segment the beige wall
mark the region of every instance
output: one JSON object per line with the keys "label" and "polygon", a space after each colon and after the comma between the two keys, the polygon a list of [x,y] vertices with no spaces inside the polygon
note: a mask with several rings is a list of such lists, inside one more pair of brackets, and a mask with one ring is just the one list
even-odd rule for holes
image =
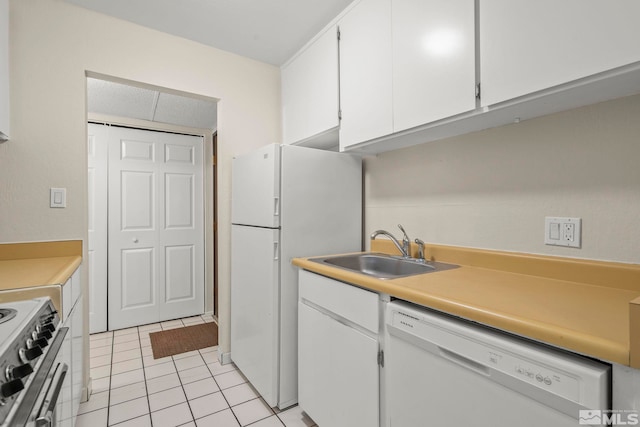
{"label": "beige wall", "polygon": [[[640,263],[640,96],[634,96],[462,136],[386,153],[366,160],[365,232],[369,233],[380,228],[399,234],[396,224],[402,223],[410,236],[434,243],[636,263]],[[544,216],[582,217],[582,249],[566,248],[544,245]]]}
{"label": "beige wall", "polygon": [[[220,344],[223,351],[229,350],[229,310],[230,162],[233,154],[281,140],[279,68],[88,11],[57,0],[10,0],[10,38],[11,141],[0,146],[0,242],[83,239],[86,251],[87,226],[86,93],[85,72],[91,72],[219,99],[218,135],[219,173],[219,216]],[[68,208],[63,209],[48,208],[50,187],[67,187]],[[86,267],[82,275],[86,284]]]}

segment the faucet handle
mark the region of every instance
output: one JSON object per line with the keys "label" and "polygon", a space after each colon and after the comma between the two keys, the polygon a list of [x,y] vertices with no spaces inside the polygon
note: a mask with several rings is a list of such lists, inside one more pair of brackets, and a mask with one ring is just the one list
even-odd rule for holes
{"label": "faucet handle", "polygon": [[410,239],[401,224],[398,224],[398,228],[402,231],[403,235],[402,248],[403,246],[403,255],[406,257],[411,257]]}
{"label": "faucet handle", "polygon": [[418,238],[417,237],[414,241],[418,246],[419,252],[418,259],[422,261],[425,261],[424,246],[425,242]]}
{"label": "faucet handle", "polygon": [[403,241],[411,242],[406,232],[401,224],[398,224],[398,227],[402,232],[404,236],[403,237]]}

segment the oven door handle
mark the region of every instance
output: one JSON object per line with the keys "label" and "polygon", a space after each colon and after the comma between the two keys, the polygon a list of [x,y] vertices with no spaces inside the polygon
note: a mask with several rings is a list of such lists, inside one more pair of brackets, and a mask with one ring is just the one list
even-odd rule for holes
{"label": "oven door handle", "polygon": [[58,400],[66,375],[68,371],[68,367],[66,363],[59,363],[53,376],[40,412],[38,417],[36,418],[35,427],[52,427],[55,425],[54,414]]}

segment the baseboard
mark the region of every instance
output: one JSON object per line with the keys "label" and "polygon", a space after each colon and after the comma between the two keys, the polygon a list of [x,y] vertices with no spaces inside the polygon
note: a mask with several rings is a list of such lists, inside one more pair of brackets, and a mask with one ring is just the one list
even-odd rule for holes
{"label": "baseboard", "polygon": [[222,366],[223,365],[224,365],[232,363],[231,356],[230,352],[224,353],[218,348],[218,360]]}
{"label": "baseboard", "polygon": [[85,387],[83,387],[81,398],[81,402],[85,402],[88,401],[92,393],[92,378],[89,378]]}

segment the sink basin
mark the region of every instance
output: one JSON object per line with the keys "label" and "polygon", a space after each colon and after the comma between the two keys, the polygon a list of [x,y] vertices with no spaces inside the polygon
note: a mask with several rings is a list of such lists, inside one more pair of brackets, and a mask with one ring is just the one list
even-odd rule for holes
{"label": "sink basin", "polygon": [[315,258],[309,259],[311,261],[332,266],[375,277],[381,279],[392,279],[433,272],[446,270],[458,267],[457,265],[434,262],[423,262],[413,259],[408,259],[384,254],[372,253],[360,254],[344,255]]}

